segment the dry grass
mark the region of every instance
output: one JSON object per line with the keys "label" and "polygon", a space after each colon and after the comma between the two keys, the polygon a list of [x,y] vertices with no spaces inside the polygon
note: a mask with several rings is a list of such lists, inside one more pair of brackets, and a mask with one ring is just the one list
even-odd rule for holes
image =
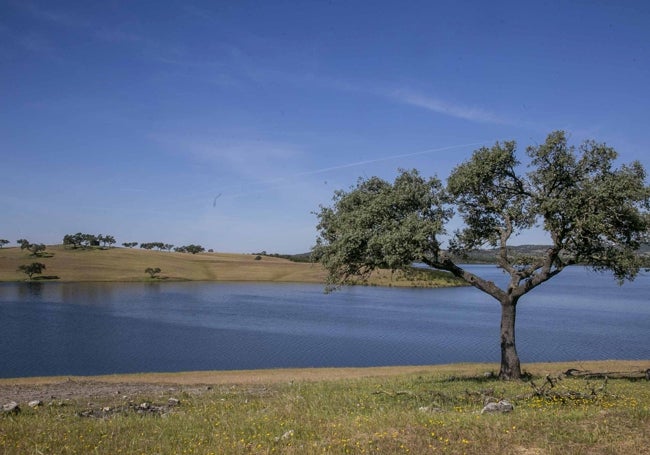
{"label": "dry grass", "polygon": [[[107,281],[113,282],[152,281],[144,269],[159,267],[162,271],[157,281],[228,281],[325,283],[326,273],[322,266],[318,264],[292,262],[286,259],[264,256],[258,261],[254,255],[219,253],[207,253],[193,254],[122,248],[100,249],[73,249],[57,246],[48,246],[45,257],[35,257],[18,248],[0,248],[0,281],[23,281],[27,276],[17,270],[20,265],[40,261],[47,266],[42,276],[57,277],[56,281],[74,282]],[[422,271],[410,278],[398,273],[380,271],[371,278],[369,284],[387,286],[427,286],[431,287],[459,285],[459,282],[446,273],[429,271]]]}
{"label": "dry grass", "polygon": [[[0,385],[49,384],[72,380],[86,382],[112,382],[116,383],[129,382],[139,383],[195,385],[208,384],[270,384],[294,381],[314,381],[371,378],[383,378],[404,375],[447,375],[470,376],[487,372],[497,372],[500,365],[492,363],[460,363],[444,365],[427,365],[343,368],[300,368],[245,370],[203,371],[160,373],[143,373],[89,376],[55,376],[16,378],[0,378]],[[644,370],[650,367],[647,360],[601,360],[595,361],[558,362],[524,364],[522,368],[525,372],[535,376],[553,375],[571,368],[594,371],[629,371]]]}
{"label": "dry grass", "polygon": [[43,275],[59,277],[57,281],[146,281],[150,279],[145,272],[146,267],[159,267],[162,271],[159,280],[235,281],[274,281],[323,283],[325,276],[324,270],[317,264],[295,263],[281,258],[265,257],[257,261],[253,255],[218,253],[202,253],[194,255],[186,253],[166,252],[122,248],[100,249],[75,249],[58,246],[48,246],[47,251],[52,256],[40,258],[31,256],[18,248],[5,248],[0,250],[0,281],[14,281],[23,280],[27,277],[16,269],[19,265],[37,261],[46,264],[47,268]]}

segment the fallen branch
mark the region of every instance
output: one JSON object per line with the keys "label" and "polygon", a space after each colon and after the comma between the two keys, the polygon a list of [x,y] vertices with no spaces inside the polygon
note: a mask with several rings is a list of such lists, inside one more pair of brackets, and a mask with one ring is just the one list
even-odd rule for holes
{"label": "fallen branch", "polygon": [[545,378],[545,382],[539,386],[532,380],[529,383],[534,392],[530,394],[516,397],[519,399],[528,399],[534,397],[539,397],[547,399],[567,401],[568,400],[593,400],[604,393],[609,378],[605,377],[603,383],[598,387],[590,385],[588,393],[572,390],[559,390],[555,389],[558,382],[562,380],[562,377],[557,377],[555,378],[548,375]]}
{"label": "fallen branch", "polygon": [[589,379],[603,379],[607,378],[612,379],[643,379],[650,380],[650,368],[645,370],[640,370],[625,372],[594,372],[586,370],[570,369],[564,372],[564,376]]}

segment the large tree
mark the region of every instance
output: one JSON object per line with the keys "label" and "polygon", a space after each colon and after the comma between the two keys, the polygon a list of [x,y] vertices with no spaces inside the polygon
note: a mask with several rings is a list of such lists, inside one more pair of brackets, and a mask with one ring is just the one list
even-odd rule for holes
{"label": "large tree", "polygon": [[[615,168],[616,151],[604,144],[587,141],[578,147],[568,145],[564,131],[550,133],[544,144],[527,148],[529,162],[527,173],[516,157],[516,142],[495,143],[494,147],[477,149],[469,160],[457,166],[449,176],[446,187],[436,177],[425,179],[415,170],[401,172],[392,184],[377,177],[362,179],[350,191],[336,191],[331,208],[322,206],[317,214],[319,235],[313,254],[328,270],[328,287],[335,287],[367,276],[376,268],[407,269],[417,262],[449,272],[496,299],[501,307],[500,345],[501,349],[500,378],[516,379],[521,377],[520,361],[515,344],[515,320],[517,306],[522,296],[561,272],[567,266],[577,264],[587,265],[597,271],[611,271],[619,283],[634,279],[639,270],[640,260],[635,251],[648,240],[650,221],[650,189],[645,182],[645,170],[638,161]],[[496,264],[511,277],[504,288],[463,268],[453,259],[474,248],[494,247]],[[551,244],[542,257],[514,259],[509,252],[509,244],[517,234],[533,228],[543,228],[549,235]],[[448,233],[446,227],[456,212],[464,224],[453,233]],[[448,249],[442,249],[442,240],[448,240]]]}

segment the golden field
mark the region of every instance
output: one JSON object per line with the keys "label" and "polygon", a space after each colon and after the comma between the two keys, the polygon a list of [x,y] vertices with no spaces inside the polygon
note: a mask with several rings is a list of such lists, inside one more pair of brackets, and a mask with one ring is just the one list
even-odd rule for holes
{"label": "golden field", "polygon": [[[161,268],[157,281],[233,281],[325,283],[326,273],[321,264],[293,262],[286,259],[269,256],[256,260],[257,255],[209,252],[195,254],[124,248],[119,247],[106,249],[97,248],[75,249],[58,245],[49,245],[43,256],[35,256],[17,247],[0,249],[0,281],[24,281],[28,277],[17,267],[39,261],[47,266],[41,276],[35,275],[33,279],[46,281],[81,282],[114,282],[153,281],[144,269],[151,268]],[[446,273],[422,270],[408,279],[398,272],[380,271],[372,276],[369,284],[389,286],[418,286],[427,287],[450,286],[463,284]]]}

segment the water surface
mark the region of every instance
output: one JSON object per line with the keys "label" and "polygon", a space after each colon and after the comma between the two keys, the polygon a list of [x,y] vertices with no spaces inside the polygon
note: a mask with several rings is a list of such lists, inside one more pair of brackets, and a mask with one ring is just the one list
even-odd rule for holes
{"label": "water surface", "polygon": [[[400,365],[499,361],[499,303],[473,288],[411,289],[352,287],[325,296],[320,285],[302,284],[186,283],[0,283],[0,377],[47,375],[85,375],[134,372],[297,367]],[[650,359],[647,335],[650,329],[650,277],[646,274],[620,288],[611,277],[574,266],[525,296],[518,307],[517,343],[522,362],[604,359]],[[498,282],[506,279],[495,266],[472,266],[473,270]]]}

